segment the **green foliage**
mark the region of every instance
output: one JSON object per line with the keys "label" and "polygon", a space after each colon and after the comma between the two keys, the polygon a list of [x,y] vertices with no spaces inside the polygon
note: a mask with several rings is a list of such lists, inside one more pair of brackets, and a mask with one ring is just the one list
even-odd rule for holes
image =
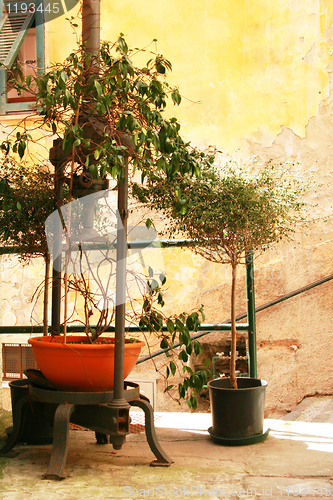
{"label": "green foliage", "polygon": [[[146,331],[159,337],[160,344],[160,348],[164,350],[167,360],[164,377],[167,385],[165,391],[166,392],[170,391],[176,387],[178,389],[179,399],[186,399],[189,408],[197,409],[197,396],[207,383],[208,377],[211,377],[211,372],[206,368],[202,370],[194,370],[187,364],[192,356],[197,356],[201,354],[202,350],[201,345],[199,341],[191,338],[191,333],[196,332],[205,318],[202,306],[198,311],[167,317],[161,312],[161,308],[156,308],[155,303],[162,307],[164,305],[162,288],[166,281],[166,277],[162,274],[159,278],[159,284],[156,280],[148,281],[147,293],[145,294],[143,302],[143,307],[140,317],[139,325],[142,329],[142,334]],[[169,384],[169,380],[176,377],[181,380],[177,385],[173,384]],[[151,276],[152,272],[149,267],[148,271]]]}
{"label": "green foliage", "polygon": [[31,134],[26,133],[22,133],[18,131],[14,139],[15,140],[9,139],[4,140],[0,145],[0,149],[3,154],[7,156],[12,152],[14,153],[18,153],[19,157],[22,159],[25,153],[28,141],[32,140]]}
{"label": "green foliage", "polygon": [[0,243],[4,246],[14,246],[23,259],[29,259],[35,256],[48,256],[48,250],[45,232],[45,220],[54,209],[53,182],[49,172],[40,166],[28,165],[22,161],[18,162],[12,157],[8,156],[0,161]]}
{"label": "green foliage", "polygon": [[291,238],[298,223],[305,222],[305,203],[300,199],[309,186],[290,165],[266,165],[254,172],[231,161],[219,170],[215,165],[203,168],[200,178],[187,174],[183,176],[179,175],[170,182],[152,177],[148,186],[134,186],[134,194],[144,200],[153,208],[163,210],[171,222],[171,231],[176,231],[194,240],[195,251],[203,254],[207,259],[217,262],[236,263],[245,263],[245,257],[248,251],[253,250],[256,255],[282,240]]}
{"label": "green foliage", "polygon": [[[76,171],[88,168],[95,178],[109,174],[114,178],[123,176],[124,150],[130,150],[133,170],[140,169],[143,181],[153,174],[158,177],[163,176],[170,180],[178,173],[182,174],[199,175],[201,166],[207,163],[208,157],[184,141],[180,134],[180,125],[175,117],[167,118],[164,114],[168,101],[176,105],[181,104],[181,96],[178,89],[170,85],[166,79],[167,72],[172,69],[171,63],[161,55],[153,54],[144,67],[136,67],[132,60],[138,50],[130,49],[122,35],[113,43],[105,41],[101,43],[98,58],[87,53],[85,46],[80,45],[76,51],[71,53],[62,64],[56,65],[44,74],[33,77],[33,85],[36,89],[36,103],[41,125],[48,128],[52,134],[56,134],[63,140],[62,144],[63,152],[76,161]],[[16,151],[22,156],[30,137],[23,133],[14,146]],[[27,90],[31,83],[15,79],[12,84],[18,91]]]}

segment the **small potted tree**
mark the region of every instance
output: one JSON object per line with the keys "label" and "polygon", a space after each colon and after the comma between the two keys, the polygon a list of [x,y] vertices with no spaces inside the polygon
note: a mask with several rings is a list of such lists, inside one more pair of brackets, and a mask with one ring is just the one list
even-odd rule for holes
{"label": "small potted tree", "polygon": [[282,240],[291,238],[298,223],[305,222],[304,212],[305,204],[300,198],[308,187],[290,165],[278,166],[273,165],[245,167],[241,168],[233,161],[228,161],[223,168],[211,166],[203,170],[200,179],[187,175],[179,175],[171,185],[152,176],[148,189],[135,186],[135,191],[142,201],[149,202],[151,207],[164,211],[170,222],[172,231],[178,231],[193,240],[193,250],[209,260],[223,264],[229,264],[231,268],[231,299],[230,303],[231,333],[230,377],[213,380],[208,383],[212,410],[213,426],[209,431],[217,441],[229,444],[246,444],[265,437],[263,433],[264,401],[266,382],[258,379],[236,377],[236,346],[237,342],[236,321],[236,294],[237,272],[240,265],[247,265],[249,254],[253,252],[256,256]]}

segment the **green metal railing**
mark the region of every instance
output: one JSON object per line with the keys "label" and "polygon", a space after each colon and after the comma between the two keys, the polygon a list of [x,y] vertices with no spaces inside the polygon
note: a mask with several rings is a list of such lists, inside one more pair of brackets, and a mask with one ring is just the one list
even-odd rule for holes
{"label": "green metal railing", "polygon": [[[257,372],[256,326],[256,313],[264,310],[312,289],[325,283],[333,279],[333,274],[302,287],[266,303],[258,307],[255,307],[254,272],[253,257],[250,253],[247,260],[246,273],[247,307],[247,311],[237,316],[236,320],[240,321],[247,318],[247,323],[237,323],[237,331],[248,331],[248,357],[249,373],[250,377],[257,378]],[[230,319],[220,324],[202,324],[199,328],[197,333],[191,336],[193,340],[204,336],[214,331],[231,331]],[[43,334],[43,326],[16,326],[8,327],[0,326],[0,334]],[[187,247],[193,244],[193,240],[164,240],[150,243],[151,246],[166,247]],[[137,364],[141,363],[165,353],[165,350],[161,349],[139,359]],[[128,244],[130,248],[142,248],[146,246],[148,242],[132,242]],[[68,332],[74,333],[82,331],[82,326],[78,325],[72,325],[67,328]],[[17,253],[17,249],[0,247],[0,255],[10,253]],[[125,328],[127,332],[138,332],[142,330],[139,327],[131,325]],[[105,331],[110,332],[114,332],[114,327],[111,326]],[[161,331],[167,331],[166,325]],[[176,348],[179,344],[174,345]]]}
{"label": "green metal railing", "polygon": [[[248,323],[237,324],[237,331],[247,331],[249,335],[248,347],[249,369],[250,376],[255,378],[257,375],[256,350],[255,306],[253,260],[253,255],[249,253],[247,264],[246,280],[247,298],[247,311]],[[0,326],[0,334],[36,334],[43,333],[43,327],[39,326],[30,326],[4,327]],[[150,242],[148,246],[161,248],[184,247],[192,246],[196,243],[188,239],[180,240],[159,240]],[[199,338],[213,331],[231,331],[231,326],[229,321],[221,324],[204,324],[200,326],[199,332],[191,337],[194,339]],[[129,249],[138,249],[147,247],[147,242],[134,241],[128,243]],[[0,255],[12,253],[17,253],[18,247],[0,247]],[[140,363],[164,353],[163,349],[137,360]],[[82,331],[82,326],[68,326],[67,331],[72,333]],[[141,331],[138,327],[132,326],[128,326],[125,331],[132,332]],[[111,326],[105,331],[110,332],[114,332],[114,327]],[[97,244],[104,248],[105,244]],[[166,332],[166,325],[162,328]],[[97,248],[95,243],[92,248]],[[116,244],[112,246],[116,247]],[[177,347],[178,344],[173,347]]]}

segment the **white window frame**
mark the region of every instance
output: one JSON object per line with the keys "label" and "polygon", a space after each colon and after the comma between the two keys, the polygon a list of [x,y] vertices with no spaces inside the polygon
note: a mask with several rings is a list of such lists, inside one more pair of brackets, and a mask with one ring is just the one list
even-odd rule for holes
{"label": "white window frame", "polygon": [[[27,11],[24,17],[22,25],[22,12],[21,15],[21,26],[15,34],[8,39],[8,45],[5,51],[5,58],[1,61],[4,66],[0,66],[0,114],[3,115],[8,113],[12,113],[26,111],[34,107],[35,103],[34,101],[12,103],[7,101],[7,69],[11,68],[26,36],[31,25],[32,27],[34,20],[36,25],[36,52],[37,72],[41,75],[44,71],[44,30],[43,13],[37,10],[38,6],[43,4],[43,0],[16,1],[14,0],[0,0],[0,14],[2,11],[2,16],[0,22],[0,34],[6,25],[10,16],[14,17],[19,15],[22,4],[29,5],[33,3],[36,5],[33,13]],[[8,3],[11,6],[8,8]]]}

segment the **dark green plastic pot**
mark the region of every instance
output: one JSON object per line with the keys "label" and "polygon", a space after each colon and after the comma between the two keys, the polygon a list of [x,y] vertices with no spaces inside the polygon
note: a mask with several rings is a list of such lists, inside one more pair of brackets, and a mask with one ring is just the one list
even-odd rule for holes
{"label": "dark green plastic pot", "polygon": [[[19,415],[17,411],[17,406],[20,399],[29,394],[29,383],[27,379],[21,379],[10,382],[9,384],[11,392],[12,412],[13,424],[17,423],[17,419],[24,418],[24,427],[22,435],[20,437],[19,442],[30,444],[51,444],[53,441],[53,424],[54,416],[57,406],[53,404],[33,401],[25,404],[22,410],[23,414]],[[11,434],[13,428],[9,428],[6,432],[7,434]]]}
{"label": "dark green plastic pot", "polygon": [[212,428],[210,428],[210,432],[213,437],[220,439],[240,440],[262,435],[263,433],[264,416],[266,381],[252,378],[237,377],[238,389],[230,389],[230,378],[221,378],[213,380],[208,383],[212,417]]}

